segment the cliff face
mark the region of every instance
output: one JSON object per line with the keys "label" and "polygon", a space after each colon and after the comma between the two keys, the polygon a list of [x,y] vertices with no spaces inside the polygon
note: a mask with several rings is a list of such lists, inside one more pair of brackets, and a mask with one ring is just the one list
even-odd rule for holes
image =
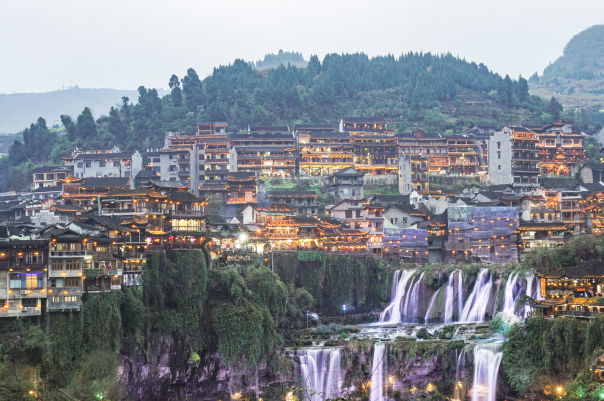
{"label": "cliff face", "polygon": [[[151,338],[147,344],[146,351],[142,350],[140,344],[124,343],[122,349],[122,365],[121,376],[128,385],[129,391],[133,399],[137,400],[162,401],[173,401],[187,399],[191,401],[202,400],[217,400],[238,392],[243,393],[254,393],[256,386],[256,371],[225,366],[218,354],[207,354],[201,355],[199,360],[190,362],[191,353],[185,341],[175,335],[167,337],[157,335]],[[258,370],[258,383],[260,387],[270,384],[274,379],[272,372],[265,366],[260,366]]]}
{"label": "cliff face", "polygon": [[[274,364],[260,366],[258,370],[226,366],[217,354],[201,355],[199,361],[189,362],[190,352],[184,340],[173,335],[168,337],[154,336],[147,344],[145,353],[139,344],[124,343],[122,350],[122,366],[120,374],[127,384],[131,397],[135,400],[164,401],[191,400],[189,401],[227,399],[236,394],[255,394],[257,385],[260,390],[259,398],[272,399],[269,393],[282,399],[274,390],[286,388],[290,385],[299,387],[300,358],[291,353],[283,359],[286,363],[279,372]],[[394,376],[394,384],[389,391],[401,390],[406,392],[410,387],[423,388],[430,383],[446,386],[455,378],[455,357],[464,344],[457,341],[394,342],[389,345],[388,374]],[[371,376],[373,347],[371,342],[365,340],[361,342],[343,342],[342,381],[342,390],[351,394],[360,394]]]}

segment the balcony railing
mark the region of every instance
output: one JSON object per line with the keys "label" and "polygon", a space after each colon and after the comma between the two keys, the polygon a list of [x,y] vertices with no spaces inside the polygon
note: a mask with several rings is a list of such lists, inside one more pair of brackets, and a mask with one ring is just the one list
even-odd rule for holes
{"label": "balcony railing", "polygon": [[193,210],[171,210],[168,212],[172,215],[181,216],[205,216],[205,213],[201,211]]}
{"label": "balcony railing", "polygon": [[62,250],[60,251],[50,251],[50,257],[80,257],[91,256],[95,255],[95,253],[91,251],[83,250]]}

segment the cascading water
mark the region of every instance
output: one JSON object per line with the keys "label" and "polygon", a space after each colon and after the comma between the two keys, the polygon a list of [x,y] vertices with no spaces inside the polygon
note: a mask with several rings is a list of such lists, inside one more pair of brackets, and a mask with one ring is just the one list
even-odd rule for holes
{"label": "cascading water", "polygon": [[400,309],[402,300],[405,295],[407,285],[409,280],[415,272],[415,270],[397,270],[394,275],[392,290],[391,302],[380,315],[380,322],[392,324],[401,323],[401,314]]}
{"label": "cascading water", "polygon": [[463,323],[480,322],[485,320],[486,309],[490,299],[492,284],[492,280],[487,269],[481,269],[478,275],[473,289],[465,304],[459,321]]}
{"label": "cascading water", "polygon": [[411,321],[415,320],[418,316],[419,302],[419,287],[422,280],[425,274],[423,271],[415,282],[411,291],[407,295],[403,312],[406,321]]}
{"label": "cascading water", "polygon": [[[535,276],[533,275],[526,277],[527,286],[526,289],[526,295],[528,296],[532,296],[532,286]],[[524,316],[526,318],[532,310],[531,306],[525,305]]]}
{"label": "cascading water", "polygon": [[455,290],[454,286],[455,282],[455,278],[456,272],[458,275],[458,310],[459,308],[458,319],[461,315],[463,304],[463,295],[462,291],[463,281],[462,274],[461,270],[455,270],[449,277],[445,292],[444,319],[445,323],[453,323],[453,314],[455,299]]}
{"label": "cascading water", "polygon": [[325,387],[325,398],[335,398],[339,397],[340,393],[340,389],[341,383],[340,379],[341,375],[340,350],[339,348],[330,350],[330,355],[329,368],[328,375]]}
{"label": "cascading water", "polygon": [[433,311],[434,308],[439,294],[443,287],[441,287],[434,293],[430,300],[430,301],[424,320],[427,324],[430,319],[431,319]]}
{"label": "cascading water", "polygon": [[466,347],[464,347],[459,354],[458,359],[457,357],[456,371],[455,386],[454,384],[453,399],[455,401],[462,401],[465,397],[465,370],[468,364],[467,357]]}
{"label": "cascading water", "polygon": [[[309,401],[322,401],[328,398],[339,395],[340,387],[340,349],[321,348],[323,349],[309,349],[300,351],[304,353],[300,355],[300,363],[302,379],[302,383],[305,394],[305,398]],[[327,367],[327,362],[329,358],[329,370]]]}
{"label": "cascading water", "polygon": [[474,377],[472,393],[472,401],[496,401],[496,390],[499,367],[502,357],[501,346],[502,342],[477,344],[474,349]]}
{"label": "cascading water", "polygon": [[518,273],[513,273],[508,276],[505,287],[504,294],[504,300],[502,312],[510,316],[514,315],[515,309],[515,299],[514,295],[518,280]]}
{"label": "cascading water", "polygon": [[373,359],[370,392],[369,396],[370,401],[384,401],[385,399],[384,395],[386,394],[385,388],[386,362],[387,353],[385,344],[381,343],[374,343],[374,354]]}

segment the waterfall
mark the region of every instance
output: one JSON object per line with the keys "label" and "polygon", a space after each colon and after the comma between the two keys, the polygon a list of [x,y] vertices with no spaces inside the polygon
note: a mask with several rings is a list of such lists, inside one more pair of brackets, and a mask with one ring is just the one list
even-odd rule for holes
{"label": "waterfall", "polygon": [[422,272],[417,280],[414,284],[412,290],[408,293],[408,297],[406,298],[404,310],[403,315],[405,316],[405,320],[409,321],[410,319],[413,320],[418,317],[419,301],[418,293],[420,284],[426,272]]}
{"label": "waterfall", "polygon": [[415,270],[397,270],[394,275],[391,296],[391,302],[381,314],[379,322],[386,322],[392,324],[401,323],[401,314],[400,310],[401,302],[405,294],[407,284],[409,280],[415,272]]}
{"label": "waterfall", "polygon": [[457,401],[461,401],[464,397],[464,377],[463,373],[467,366],[467,356],[466,347],[463,347],[457,358],[456,371],[455,381],[453,395],[453,400]]}
{"label": "waterfall", "polygon": [[459,311],[458,315],[458,319],[460,318],[463,306],[462,281],[462,274],[461,270],[457,270],[450,274],[446,288],[445,296],[444,315],[444,323],[453,323],[453,312],[455,300],[455,291],[454,287],[455,279],[455,274],[458,273],[458,307]]}
{"label": "waterfall", "polygon": [[474,377],[472,393],[472,401],[496,401],[496,390],[499,366],[502,358],[501,346],[501,342],[477,344],[474,349]]}
{"label": "waterfall", "polygon": [[[526,293],[527,297],[532,295],[532,284],[534,280],[534,274],[526,278],[527,284]],[[525,305],[524,315],[525,319],[532,310],[531,306]]]}
{"label": "waterfall", "polygon": [[325,387],[325,398],[335,398],[339,397],[340,393],[340,386],[341,384],[340,379],[341,375],[340,352],[340,348],[330,350],[330,355],[329,368],[328,375]]}
{"label": "waterfall", "polygon": [[439,294],[443,287],[441,287],[434,293],[430,300],[430,302],[424,319],[427,324],[429,320],[430,320],[432,312],[436,303],[436,300]]}
{"label": "waterfall", "polygon": [[[331,394],[339,394],[340,380],[340,349],[321,348],[323,349],[311,349],[303,350],[304,354],[300,354],[300,363],[302,379],[302,383],[305,394],[305,398],[309,401],[322,401],[333,396]],[[327,367],[327,361],[329,357],[329,370]]]}
{"label": "waterfall", "polygon": [[485,314],[488,303],[490,299],[490,294],[492,286],[492,280],[487,269],[481,269],[476,279],[473,289],[464,306],[461,317],[459,321],[463,323],[476,322],[480,322],[485,320]]}
{"label": "waterfall", "polygon": [[458,320],[460,320],[463,312],[463,275],[461,270],[458,270]]}
{"label": "waterfall", "polygon": [[502,312],[510,316],[514,315],[515,309],[515,304],[514,291],[517,284],[518,273],[513,273],[508,276],[505,287],[504,292],[504,301],[503,308]]}
{"label": "waterfall", "polygon": [[384,391],[386,371],[386,363],[387,353],[385,344],[381,343],[374,343],[374,352],[372,368],[372,372],[370,390],[370,401],[384,401],[387,391]]}

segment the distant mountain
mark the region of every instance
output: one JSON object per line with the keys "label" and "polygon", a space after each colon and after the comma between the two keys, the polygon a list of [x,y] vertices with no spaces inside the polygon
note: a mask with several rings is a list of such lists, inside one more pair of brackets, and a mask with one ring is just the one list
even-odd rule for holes
{"label": "distant mountain", "polygon": [[301,53],[293,52],[284,52],[283,50],[279,50],[278,54],[269,54],[265,55],[264,60],[258,60],[255,64],[255,68],[259,70],[273,68],[275,68],[281,65],[287,66],[289,63],[291,66],[295,66],[299,68],[304,68],[308,65],[308,61],[304,59]]}
{"label": "distant mountain", "polygon": [[595,25],[574,36],[565,47],[562,56],[546,67],[541,77],[534,75],[529,81],[531,93],[547,98],[554,96],[564,107],[595,107],[599,108],[604,105],[604,25]]}
{"label": "distant mountain", "polygon": [[29,93],[7,94],[0,95],[0,133],[16,133],[27,127],[41,117],[45,118],[49,127],[56,123],[60,124],[60,114],[66,114],[76,118],[85,107],[89,107],[97,118],[103,114],[107,114],[111,106],[122,103],[122,96],[128,96],[131,102],[138,100],[138,92],[134,90],[96,89],[81,89],[76,87],[76,89],[60,90],[44,93]]}
{"label": "distant mountain", "polygon": [[585,79],[604,78],[604,25],[595,25],[576,35],[571,39],[565,47],[562,56],[544,70],[543,76],[549,78],[557,77],[564,78]]}

